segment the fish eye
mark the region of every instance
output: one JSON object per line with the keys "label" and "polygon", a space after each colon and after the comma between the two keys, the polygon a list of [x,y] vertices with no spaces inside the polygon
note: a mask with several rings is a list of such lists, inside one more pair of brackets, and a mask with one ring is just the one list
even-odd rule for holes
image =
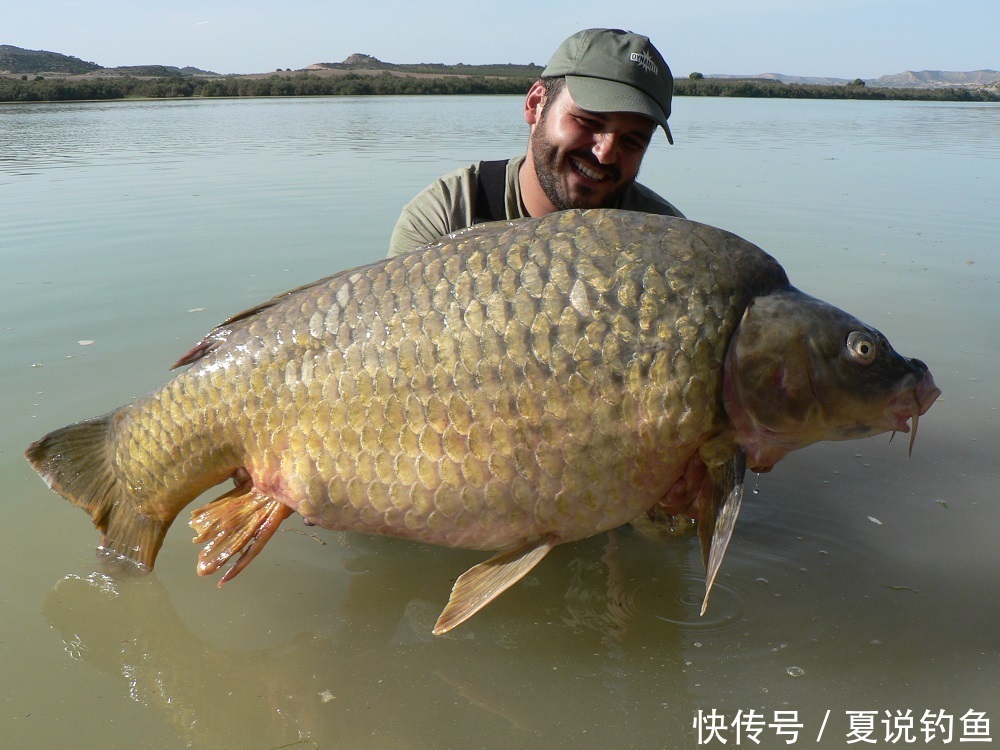
{"label": "fish eye", "polygon": [[863,331],[852,331],[847,338],[847,348],[850,355],[853,359],[861,364],[866,365],[871,364],[876,358],[878,351],[878,346],[875,339],[868,333]]}

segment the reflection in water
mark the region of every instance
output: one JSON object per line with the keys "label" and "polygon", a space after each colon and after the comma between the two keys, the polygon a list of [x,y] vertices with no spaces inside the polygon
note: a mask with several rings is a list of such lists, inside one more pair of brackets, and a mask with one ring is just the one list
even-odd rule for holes
{"label": "reflection in water", "polygon": [[[276,650],[244,652],[215,650],[197,639],[179,619],[162,584],[152,575],[142,580],[116,581],[100,572],[85,577],[69,576],[60,581],[45,599],[44,614],[63,639],[69,656],[122,678],[122,688],[132,700],[158,710],[182,737],[197,738],[200,744],[211,747],[254,747],[261,736],[301,738],[311,725],[310,716],[294,703],[294,694],[303,689],[301,676],[286,668],[292,666],[284,655],[276,657]],[[247,712],[251,707],[254,721],[247,723]]]}
{"label": "reflection in water", "polygon": [[[599,699],[606,691],[641,702],[653,698],[660,714],[666,708],[657,696],[641,696],[649,629],[630,630],[633,618],[649,597],[685,603],[697,613],[704,578],[691,574],[673,585],[672,567],[700,563],[687,544],[662,544],[624,529],[551,553],[567,576],[528,577],[520,593],[521,604],[493,619],[493,628],[465,629],[437,639],[426,634],[437,615],[436,584],[421,583],[406,555],[384,555],[385,540],[350,536],[352,557],[345,567],[355,572],[338,614],[312,633],[285,638],[278,634],[268,648],[216,647],[196,635],[177,614],[167,588],[154,573],[144,578],[117,580],[102,572],[64,577],[46,596],[43,609],[48,622],[59,634],[68,657],[120,677],[121,690],[132,700],[155,711],[183,738],[199,747],[298,747],[295,743],[370,742],[369,730],[379,737],[378,746],[408,747],[413,736],[421,737],[420,747],[450,746],[458,732],[499,722],[509,738],[539,739],[549,732],[550,711],[535,700],[547,690],[565,692],[564,679],[603,683],[605,690],[573,701],[599,700],[588,709],[599,714],[610,707]],[[658,668],[679,669],[684,627],[657,628],[655,658]],[[538,670],[537,651],[518,648],[523,639],[551,638],[549,664]],[[612,654],[599,674],[588,674],[579,657],[596,649]],[[491,649],[509,651],[509,673],[497,674]],[[360,720],[378,696],[377,728]],[[687,720],[691,706],[670,705],[669,712]],[[649,576],[652,567],[662,569],[663,577]],[[492,641],[485,654],[479,639]],[[530,690],[521,682],[531,672]],[[590,725],[591,739],[601,733]],[[420,674],[421,683],[406,682]]]}

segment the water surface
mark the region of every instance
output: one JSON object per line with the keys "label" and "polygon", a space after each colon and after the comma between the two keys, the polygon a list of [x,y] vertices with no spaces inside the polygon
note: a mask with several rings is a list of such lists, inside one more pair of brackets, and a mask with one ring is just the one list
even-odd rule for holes
{"label": "water surface", "polygon": [[[98,538],[86,516],[48,491],[21,457],[26,444],[55,427],[104,412],[165,382],[169,365],[216,322],[280,291],[382,256],[400,206],[429,180],[468,161],[518,154],[527,139],[518,98],[367,98],[0,105],[0,373],[0,485],[7,510],[3,557],[0,732],[10,747],[301,748],[687,747],[702,739],[695,722],[714,711],[731,723],[740,712],[798,720],[801,745],[847,747],[851,711],[874,711],[872,738],[883,744],[912,717],[914,745],[937,744],[920,720],[929,709],[954,718],[954,743],[978,729],[970,710],[1000,721],[1000,571],[998,494],[1000,345],[1000,108],[995,105],[678,99],[672,121],[677,146],[656,139],[640,177],[691,216],[751,238],[781,260],[796,285],[879,326],[902,353],[926,360],[945,394],[921,423],[914,456],[906,460],[906,440],[881,438],[813,447],[787,458],[749,494],[707,616],[697,616],[704,576],[694,538],[653,539],[629,528],[557,548],[530,576],[473,620],[443,638],[429,635],[454,578],[484,555],[307,528],[289,521],[247,573],[221,590],[194,574],[196,550],[182,521],[169,534],[152,576],[117,582],[98,568],[92,550]],[[785,746],[777,726],[766,726],[761,746]]]}

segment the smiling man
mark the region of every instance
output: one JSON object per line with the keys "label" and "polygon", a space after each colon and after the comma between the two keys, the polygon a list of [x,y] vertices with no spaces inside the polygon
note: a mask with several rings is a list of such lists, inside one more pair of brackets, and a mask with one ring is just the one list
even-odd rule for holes
{"label": "smiling man", "polygon": [[405,206],[392,234],[389,256],[401,255],[447,234],[484,221],[544,216],[552,211],[574,208],[619,208],[675,216],[683,216],[673,205],[635,181],[643,158],[657,128],[662,127],[669,142],[673,143],[668,124],[674,80],[665,61],[647,37],[619,30],[589,28],[570,37],[558,48],[525,99],[524,117],[531,129],[527,154],[504,161],[476,163],[449,173],[427,187]]}

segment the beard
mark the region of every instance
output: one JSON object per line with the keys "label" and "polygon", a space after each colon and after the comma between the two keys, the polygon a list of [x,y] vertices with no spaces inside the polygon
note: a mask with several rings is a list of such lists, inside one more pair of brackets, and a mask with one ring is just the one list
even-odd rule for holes
{"label": "beard", "polygon": [[[621,177],[620,171],[615,165],[599,165],[590,151],[585,148],[574,152],[563,152],[548,137],[544,123],[544,110],[542,122],[530,135],[530,140],[533,164],[540,185],[549,201],[559,210],[614,207],[621,196],[634,180],[619,184]],[[609,174],[608,184],[615,187],[607,189],[600,189],[578,185],[572,192],[563,176],[575,170],[573,159],[588,164],[593,164],[595,169]]]}

